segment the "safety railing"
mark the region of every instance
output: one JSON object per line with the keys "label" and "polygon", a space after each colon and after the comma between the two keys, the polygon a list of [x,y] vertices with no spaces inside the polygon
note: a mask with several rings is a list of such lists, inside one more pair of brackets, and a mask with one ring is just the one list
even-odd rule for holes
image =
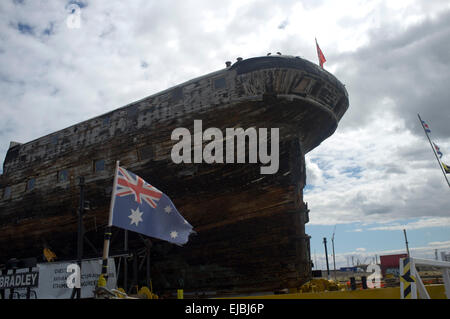
{"label": "safety railing", "polygon": [[400,259],[400,287],[401,299],[417,299],[419,294],[420,299],[431,299],[416,268],[416,265],[421,266],[430,266],[438,268],[442,271],[443,278],[447,299],[450,299],[450,262],[422,259],[410,257]]}

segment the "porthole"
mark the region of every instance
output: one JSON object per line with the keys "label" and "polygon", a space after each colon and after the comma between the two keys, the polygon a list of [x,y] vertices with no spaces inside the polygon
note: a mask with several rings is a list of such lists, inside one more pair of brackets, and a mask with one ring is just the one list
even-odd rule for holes
{"label": "porthole", "polygon": [[3,199],[9,199],[11,196],[11,188],[10,186],[6,186],[4,189],[3,195]]}
{"label": "porthole", "polygon": [[215,79],[214,82],[214,89],[221,89],[226,88],[226,81],[225,77],[220,77],[222,78]]}
{"label": "porthole", "polygon": [[57,178],[58,182],[64,182],[68,180],[68,171],[66,170],[59,170],[57,174]]}
{"label": "porthole", "polygon": [[94,172],[104,171],[105,169],[105,160],[103,159],[99,160],[94,161]]}
{"label": "porthole", "polygon": [[27,191],[32,191],[30,190],[34,189],[35,185],[35,178],[31,178],[27,181],[26,190]]}

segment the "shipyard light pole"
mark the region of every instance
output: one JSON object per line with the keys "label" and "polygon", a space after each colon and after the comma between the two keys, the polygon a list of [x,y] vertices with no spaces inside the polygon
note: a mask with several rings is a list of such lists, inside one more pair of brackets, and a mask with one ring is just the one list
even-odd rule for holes
{"label": "shipyard light pole", "polygon": [[327,278],[330,279],[330,274],[328,258],[327,247],[327,241],[325,236],[323,239],[323,241],[325,249],[326,264],[327,268]]}
{"label": "shipyard light pole", "polygon": [[335,257],[334,240],[336,225],[335,226],[333,231],[332,240],[332,244],[333,256],[334,272],[334,277],[335,281],[337,281],[336,268]]}
{"label": "shipyard light pole", "polygon": [[406,248],[408,257],[410,257],[410,255],[408,243],[406,232],[406,229],[403,229],[405,240]]}

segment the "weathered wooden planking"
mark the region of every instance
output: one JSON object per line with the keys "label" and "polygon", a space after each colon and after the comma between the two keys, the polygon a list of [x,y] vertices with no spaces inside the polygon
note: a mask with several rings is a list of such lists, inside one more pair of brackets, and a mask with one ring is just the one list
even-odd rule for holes
{"label": "weathered wooden planking", "polygon": [[[174,289],[181,286],[188,290],[218,290],[273,289],[298,286],[310,277],[309,237],[305,233],[305,224],[308,219],[301,192],[305,184],[304,155],[333,133],[348,104],[347,90],[331,74],[300,58],[283,56],[255,58],[239,62],[228,68],[190,81],[119,109],[24,144],[11,147],[5,159],[4,172],[0,179],[0,259],[40,255],[44,243],[49,244],[60,257],[69,258],[75,256],[76,215],[79,193],[77,178],[84,175],[86,182],[86,197],[91,203],[91,210],[85,218],[85,227],[94,242],[101,246],[101,227],[106,224],[115,161],[120,160],[121,164],[161,189],[168,195],[197,232],[183,249],[156,240],[152,259],[155,284],[158,289]],[[186,127],[192,132],[195,119],[203,119],[203,128],[253,127],[280,128],[280,169],[275,175],[260,175],[260,164],[174,164],[169,157],[174,142],[169,137],[176,127]],[[94,160],[104,159],[105,170],[94,172]],[[68,180],[58,183],[57,175],[60,170],[67,170]],[[35,187],[30,191],[25,190],[29,178],[35,178]],[[142,245],[138,240],[130,240],[130,247]],[[8,186],[12,195],[8,199],[3,195]],[[121,249],[121,241],[112,244],[112,249]]]}

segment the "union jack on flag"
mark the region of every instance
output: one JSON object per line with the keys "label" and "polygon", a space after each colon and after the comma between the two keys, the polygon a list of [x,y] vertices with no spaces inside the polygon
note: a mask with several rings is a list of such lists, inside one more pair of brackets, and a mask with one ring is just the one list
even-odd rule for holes
{"label": "union jack on flag", "polygon": [[156,208],[157,202],[161,197],[163,193],[156,188],[146,182],[140,177],[129,172],[121,167],[119,167],[116,195],[120,197],[134,195],[134,198],[137,203],[141,204],[143,200],[149,204],[152,208]]}
{"label": "union jack on flag", "polygon": [[112,213],[112,225],[118,227],[140,233],[150,237],[161,239],[179,245],[185,244],[188,240],[190,234],[194,233],[193,228],[178,211],[168,196],[150,184],[140,177],[118,165],[116,180],[116,186],[113,190]]}

